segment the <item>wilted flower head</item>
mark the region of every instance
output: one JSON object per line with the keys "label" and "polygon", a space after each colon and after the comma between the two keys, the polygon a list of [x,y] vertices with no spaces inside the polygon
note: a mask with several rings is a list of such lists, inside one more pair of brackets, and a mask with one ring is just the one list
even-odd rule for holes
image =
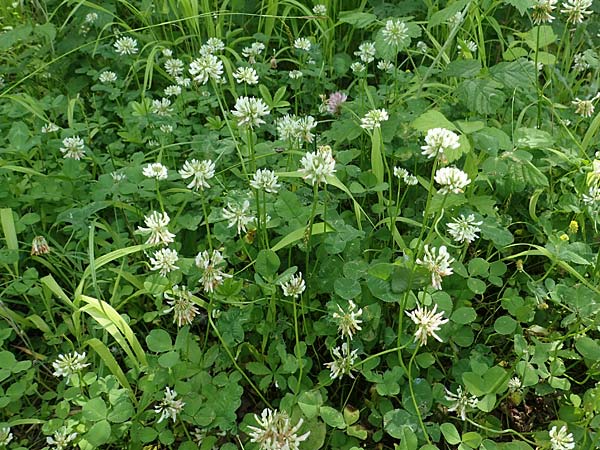
{"label": "wilted flower head", "polygon": [[457,390],[457,394],[452,393],[452,392],[445,388],[446,394],[445,396],[446,400],[453,402],[451,406],[447,408],[449,412],[455,411],[459,417],[464,421],[466,418],[467,409],[471,409],[476,407],[478,402],[478,398],[472,395],[470,397],[467,392],[463,392],[462,386],[458,386]]}
{"label": "wilted flower head", "polygon": [[126,36],[118,39],[114,44],[115,51],[120,55],[124,56],[125,55],[132,55],[137,53],[138,51],[137,45],[137,41],[130,37]]}
{"label": "wilted flower head", "polygon": [[460,146],[459,141],[459,136],[453,132],[444,128],[435,128],[428,130],[425,140],[426,145],[421,146],[422,154],[427,156],[428,158],[432,158],[439,154],[443,154],[447,149],[456,149]]}
{"label": "wilted flower head", "polygon": [[304,37],[300,37],[295,40],[293,44],[294,48],[306,51],[310,51],[311,47],[311,41]]}
{"label": "wilted flower head", "polygon": [[184,286],[175,285],[170,292],[165,290],[164,296],[171,308],[164,311],[165,313],[173,311],[173,322],[177,324],[180,327],[191,324],[194,318],[199,312],[192,300],[192,293]]}
{"label": "wilted flower head", "polygon": [[255,127],[266,122],[261,117],[269,114],[270,110],[263,100],[252,97],[240,96],[237,100],[232,113],[234,116],[238,118],[238,126],[243,127]]}
{"label": "wilted flower head", "polygon": [[62,144],[64,145],[60,149],[64,156],[64,158],[70,158],[74,159],[79,160],[85,155],[84,142],[79,136],[75,136],[64,138]]}
{"label": "wilted flower head", "polygon": [[281,184],[277,183],[278,179],[277,175],[272,171],[268,169],[258,169],[255,173],[253,177],[252,181],[250,181],[250,186],[256,189],[271,193],[276,193]]}
{"label": "wilted flower head", "polygon": [[444,194],[453,193],[458,194],[464,192],[464,188],[469,185],[471,181],[466,173],[461,170],[454,167],[445,167],[437,170],[434,179],[434,180],[443,187],[439,191],[439,193]]}
{"label": "wilted flower head", "polygon": [[563,426],[558,430],[556,426],[553,426],[549,433],[551,440],[552,450],[571,450],[575,448],[575,444],[573,434],[568,432],[567,426]]}
{"label": "wilted flower head", "polygon": [[320,146],[316,152],[307,152],[300,161],[303,166],[299,170],[305,180],[311,184],[327,183],[327,177],[333,176],[336,171],[335,166],[335,159],[333,158],[332,151],[330,146]]}
{"label": "wilted flower head", "polygon": [[259,427],[251,426],[247,427],[252,431],[249,433],[250,441],[258,443],[261,450],[299,450],[300,443],[306,440],[310,434],[310,431],[300,435],[297,434],[303,423],[302,417],[295,426],[291,426],[290,419],[286,413],[266,408],[262,412],[260,417],[255,414],[254,417]]}
{"label": "wilted flower head", "polygon": [[477,233],[481,231],[479,227],[483,222],[476,222],[474,214],[471,214],[466,217],[461,214],[459,218],[454,218],[452,223],[447,224],[449,234],[453,237],[455,241],[462,243],[466,242],[470,243],[479,237]]}
{"label": "wilted flower head", "polygon": [[304,291],[306,287],[305,282],[302,277],[302,273],[300,271],[297,275],[293,275],[289,280],[281,284],[284,296],[296,298],[300,296]]}
{"label": "wilted flower head", "polygon": [[149,178],[154,178],[157,180],[163,180],[167,179],[168,175],[168,169],[163,164],[156,162],[158,163],[152,163],[143,168],[143,175]]}
{"label": "wilted flower head", "polygon": [[533,10],[531,14],[533,19],[533,22],[538,25],[542,23],[550,23],[554,20],[554,16],[552,16],[552,12],[556,6],[557,0],[536,0],[533,6]]}
{"label": "wilted flower head", "polygon": [[448,319],[444,318],[443,312],[436,313],[437,307],[437,303],[430,312],[426,307],[422,307],[418,304],[416,309],[410,312],[405,312],[417,326],[417,329],[415,333],[415,342],[419,341],[421,345],[426,345],[428,337],[431,336],[440,342],[443,340],[435,333],[440,330],[442,325],[448,322]]}
{"label": "wilted flower head", "polygon": [[150,257],[151,269],[156,271],[157,269],[161,275],[165,276],[169,273],[180,268],[176,264],[179,259],[178,255],[176,250],[167,248],[160,249],[155,251],[153,257]]}
{"label": "wilted flower head", "polygon": [[369,63],[373,61],[375,57],[376,51],[375,46],[373,42],[368,41],[361,43],[358,50],[353,53],[360,58],[363,63]]}
{"label": "wilted flower head", "polygon": [[432,286],[437,290],[441,290],[442,277],[448,276],[452,274],[453,270],[450,266],[455,260],[449,255],[445,246],[442,246],[438,249],[434,247],[430,249],[428,245],[425,245],[423,259],[416,259],[416,263],[425,267],[431,274],[431,278]]}
{"label": "wilted flower head", "polygon": [[68,428],[64,426],[54,432],[53,436],[46,438],[46,441],[51,450],[64,450],[70,447],[70,442],[76,439],[77,435],[76,431],[70,434]]}
{"label": "wilted flower head", "polygon": [[333,380],[344,375],[348,375],[352,378],[354,378],[351,372],[353,365],[357,358],[357,350],[350,351],[347,343],[345,342],[340,347],[336,347],[332,350],[335,359],[331,362],[323,364],[330,369],[330,378]]}
{"label": "wilted flower head", "polygon": [[145,216],[144,220],[147,227],[138,227],[138,230],[143,233],[150,233],[150,236],[145,244],[154,245],[162,244],[167,245],[172,242],[175,235],[169,232],[167,228],[170,221],[169,215],[165,212],[161,213],[154,211],[149,216]]}
{"label": "wilted flower head", "polygon": [[354,334],[362,329],[360,325],[363,321],[359,319],[362,314],[362,308],[357,309],[355,303],[351,300],[349,300],[347,310],[344,310],[339,304],[337,305],[339,312],[334,312],[332,316],[337,325],[342,338],[348,337],[351,341]]}
{"label": "wilted flower head", "polygon": [[40,255],[44,254],[49,253],[50,249],[48,244],[44,236],[35,236],[32,241],[32,244],[31,255]]}
{"label": "wilted flower head", "polygon": [[255,217],[249,213],[250,207],[250,203],[248,200],[244,200],[244,202],[240,205],[227,203],[227,207],[223,208],[222,213],[223,217],[229,221],[228,228],[236,226],[238,235],[247,231],[246,226],[255,220]]}
{"label": "wilted flower head", "polygon": [[69,377],[77,373],[91,364],[85,363],[86,357],[85,351],[81,354],[74,352],[73,353],[63,354],[59,354],[58,358],[51,364],[54,369],[53,375],[57,377]]}
{"label": "wilted flower head", "polygon": [[259,78],[255,69],[251,67],[238,67],[234,73],[233,72],[233,77],[236,79],[237,83],[245,83],[249,85],[253,85],[258,84]]}
{"label": "wilted flower head", "polygon": [[211,79],[217,82],[221,82],[221,76],[223,72],[223,62],[216,56],[212,54],[205,54],[191,62],[188,71],[192,76],[193,80],[201,84],[206,84]]}
{"label": "wilted flower head", "polygon": [[382,122],[387,121],[389,118],[387,111],[384,109],[376,109],[368,111],[365,115],[361,120],[361,127],[368,130],[373,130],[380,127]]}
{"label": "wilted flower head", "polygon": [[582,23],[586,15],[592,14],[592,11],[587,9],[592,6],[592,0],[566,0],[562,5],[561,13],[568,15],[567,19],[567,23],[575,24]]}
{"label": "wilted flower head", "polygon": [[339,115],[341,112],[342,105],[346,102],[347,98],[346,94],[338,91],[338,92],[331,93],[327,101],[327,110],[330,114]]}
{"label": "wilted flower head", "polygon": [[591,117],[594,112],[594,107],[593,102],[599,97],[598,93],[595,97],[590,100],[581,100],[578,98],[571,102],[576,108],[575,113],[580,115],[584,117]]}
{"label": "wilted flower head", "polygon": [[214,289],[220,285],[225,278],[231,278],[233,276],[224,272],[218,267],[225,263],[225,261],[221,254],[218,250],[213,250],[212,253],[205,251],[198,253],[195,259],[195,265],[203,271],[200,281],[203,285],[203,289],[207,292],[214,293]]}
{"label": "wilted flower head", "polygon": [[209,160],[198,161],[193,158],[190,162],[186,160],[182,168],[179,172],[183,179],[192,178],[191,182],[187,186],[188,189],[203,190],[210,187],[207,181],[208,180],[214,177],[215,171],[215,163]]}
{"label": "wilted flower head", "polygon": [[155,412],[160,415],[158,422],[159,423],[165,419],[170,418],[175,422],[178,414],[180,413],[185,405],[183,401],[175,399],[177,395],[176,391],[166,386],[164,397],[155,407]]}
{"label": "wilted flower head", "polygon": [[249,59],[249,61],[251,64],[255,63],[256,59],[265,49],[265,45],[260,42],[255,42],[249,47],[245,47],[242,51],[242,55]]}
{"label": "wilted flower head", "polygon": [[408,32],[408,28],[406,24],[399,19],[388,19],[382,31],[385,43],[390,46],[398,48],[407,44],[410,39]]}

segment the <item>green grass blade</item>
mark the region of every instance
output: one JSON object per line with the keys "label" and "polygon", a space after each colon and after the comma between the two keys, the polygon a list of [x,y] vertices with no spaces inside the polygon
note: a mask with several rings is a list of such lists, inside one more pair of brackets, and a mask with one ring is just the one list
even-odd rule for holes
{"label": "green grass blade", "polygon": [[[307,227],[301,227],[291,232],[283,238],[275,245],[270,250],[276,251],[280,250],[304,238],[307,232]],[[323,222],[313,224],[313,225],[309,234],[314,235],[335,231],[332,227],[328,225]]]}
{"label": "green grass blade", "polygon": [[112,354],[106,345],[96,338],[92,338],[85,342],[89,346],[98,354],[111,372],[117,379],[123,388],[127,390],[130,397],[134,403],[137,403],[137,399],[134,392],[125,375],[125,374]]}

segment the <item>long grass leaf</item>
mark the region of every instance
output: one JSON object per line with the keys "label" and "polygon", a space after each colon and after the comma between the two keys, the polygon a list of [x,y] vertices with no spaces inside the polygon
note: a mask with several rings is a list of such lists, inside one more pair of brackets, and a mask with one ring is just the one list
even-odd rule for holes
{"label": "long grass leaf", "polygon": [[136,396],[123,371],[114,357],[106,345],[96,338],[92,338],[86,341],[86,345],[90,346],[101,358],[110,371],[117,379],[123,388],[127,390],[130,397],[135,404],[137,401]]}

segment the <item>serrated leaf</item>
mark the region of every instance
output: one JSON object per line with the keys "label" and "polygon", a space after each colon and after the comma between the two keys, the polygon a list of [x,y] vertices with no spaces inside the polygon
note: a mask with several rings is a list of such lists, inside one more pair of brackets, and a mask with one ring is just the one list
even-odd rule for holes
{"label": "serrated leaf", "polygon": [[528,89],[535,85],[537,78],[537,74],[533,64],[528,60],[524,58],[520,58],[511,62],[501,62],[490,68],[490,74],[493,79],[501,83],[507,89],[521,88]]}
{"label": "serrated leaf", "polygon": [[503,0],[504,3],[507,4],[514,6],[519,12],[522,17],[530,7],[531,8],[535,3],[535,0]]}
{"label": "serrated leaf", "polygon": [[470,111],[482,114],[493,114],[504,104],[506,97],[504,93],[499,89],[502,85],[495,81],[488,79],[474,79],[463,81],[458,87],[456,92],[460,99]]}
{"label": "serrated leaf", "polygon": [[429,110],[424,113],[412,122],[411,126],[415,129],[422,132],[426,132],[430,129],[439,127],[449,129],[447,130],[457,131],[457,127],[451,122],[440,112],[436,110]]}
{"label": "serrated leaf", "polygon": [[339,23],[347,23],[358,29],[364,28],[372,23],[377,20],[377,16],[373,14],[363,12],[359,10],[353,10],[351,11],[343,11],[339,13]]}

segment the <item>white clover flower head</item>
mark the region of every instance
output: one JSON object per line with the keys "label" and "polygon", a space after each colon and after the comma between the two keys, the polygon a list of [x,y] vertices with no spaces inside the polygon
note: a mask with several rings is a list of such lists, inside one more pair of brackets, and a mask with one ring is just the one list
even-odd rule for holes
{"label": "white clover flower head", "polygon": [[376,109],[368,111],[365,115],[361,120],[361,127],[367,130],[373,130],[380,127],[382,122],[387,121],[389,118],[387,111],[384,109]]}
{"label": "white clover flower head", "polygon": [[592,11],[587,9],[593,4],[592,0],[567,0],[562,4],[563,8],[560,12],[568,15],[567,19],[567,23],[576,24],[582,23],[586,17],[588,15],[592,14]]}
{"label": "white clover flower head", "polygon": [[458,194],[464,192],[464,188],[469,185],[471,181],[466,173],[455,167],[445,167],[437,170],[434,179],[442,187],[439,191],[440,194],[446,194],[451,193]]}
{"label": "white clover flower head", "polygon": [[593,102],[597,97],[596,96],[590,100],[582,100],[578,98],[571,102],[575,107],[575,113],[580,115],[583,117],[590,117],[593,115],[595,108]]}
{"label": "white clover flower head", "polygon": [[460,145],[459,140],[459,136],[455,133],[444,128],[434,128],[429,130],[428,131],[425,140],[426,145],[421,146],[422,154],[427,156],[428,158],[432,158],[439,154],[449,149],[457,149]]}
{"label": "white clover flower head", "polygon": [[169,124],[162,124],[161,126],[160,124],[159,130],[163,133],[167,134],[171,134],[173,131],[173,126]]}
{"label": "white clover flower head", "polygon": [[305,290],[306,286],[301,271],[297,275],[293,275],[288,281],[282,283],[281,286],[284,296],[296,298],[300,296]]}
{"label": "white clover flower head", "polygon": [[213,293],[216,287],[222,284],[225,278],[232,278],[232,275],[223,272],[219,267],[221,265],[225,262],[221,254],[218,250],[213,250],[212,253],[205,251],[198,253],[195,259],[195,265],[203,271],[200,281],[203,285],[203,289],[207,292]]}
{"label": "white clover flower head", "polygon": [[584,53],[578,53],[574,55],[573,60],[573,70],[578,73],[580,72],[584,72],[585,71],[591,67],[586,58]]}
{"label": "white clover flower head", "polygon": [[299,171],[303,178],[312,185],[323,183],[327,183],[327,178],[333,176],[336,171],[335,166],[335,159],[333,158],[332,151],[330,146],[320,146],[316,152],[307,152],[303,157],[300,162],[302,166]]}
{"label": "white clover flower head", "polygon": [[184,70],[184,64],[182,60],[173,58],[165,60],[164,67],[166,72],[173,77],[177,77],[182,75]]}
{"label": "white clover flower head", "polygon": [[162,51],[162,55],[167,58],[172,58],[173,54],[173,53],[172,49],[167,48],[163,48]]}
{"label": "white clover flower head", "polygon": [[241,96],[236,101],[234,108],[231,112],[238,120],[238,127],[255,127],[266,122],[261,117],[269,115],[270,111],[268,107],[261,98]]}
{"label": "white clover flower head", "polygon": [[287,114],[276,122],[278,134],[280,139],[287,141],[291,143],[295,142],[299,139],[300,131],[300,127],[299,118],[295,115],[291,115]]}
{"label": "white clover flower head", "polygon": [[374,43],[369,41],[367,41],[360,44],[358,51],[354,51],[354,55],[359,57],[363,63],[369,63],[375,60],[376,49]]}
{"label": "white clover flower head", "polygon": [[46,438],[46,441],[51,450],[64,450],[70,447],[70,443],[77,438],[77,432],[69,433],[68,428],[64,426],[54,432],[53,436]]}
{"label": "white clover flower head", "polygon": [[60,128],[55,124],[52,122],[46,123],[48,124],[43,125],[40,131],[45,134],[55,132],[61,129]]}
{"label": "white clover flower head", "polygon": [[177,418],[177,416],[182,410],[185,405],[183,401],[179,400],[175,400],[177,395],[176,391],[166,386],[164,397],[154,408],[156,414],[159,414],[159,418],[158,423],[166,419],[171,418],[174,423]]}
{"label": "white clover flower head", "polygon": [[534,24],[538,25],[544,23],[550,23],[556,18],[552,14],[553,10],[556,8],[557,0],[536,0],[532,8],[532,12],[531,14]]}
{"label": "white clover flower head", "polygon": [[416,176],[412,175],[409,171],[403,168],[399,167],[394,167],[393,171],[394,175],[395,176],[403,181],[408,185],[414,185],[418,184],[418,180]]}
{"label": "white clover flower head", "polygon": [[167,248],[163,248],[155,251],[153,257],[150,257],[151,270],[159,271],[160,275],[165,276],[169,273],[180,268],[176,264],[179,259],[178,254],[176,250]]}
{"label": "white clover flower head", "polygon": [[64,158],[70,158],[79,160],[85,155],[84,140],[78,136],[64,138],[62,142],[63,147],[60,148]]}
{"label": "white clover flower head", "polygon": [[573,450],[575,446],[574,438],[572,433],[568,433],[567,427],[563,425],[559,430],[556,425],[552,427],[549,433],[551,442],[552,450]]}
{"label": "white clover flower head", "polygon": [[351,372],[353,365],[357,358],[357,349],[350,351],[347,341],[340,346],[333,349],[334,360],[331,362],[323,364],[330,369],[330,378],[333,380],[337,378],[340,378],[345,375],[349,375],[351,378],[355,378]]}
{"label": "white clover flower head", "polygon": [[431,280],[433,288],[437,290],[442,290],[441,283],[443,277],[453,274],[453,270],[450,266],[455,260],[448,254],[446,246],[441,246],[438,250],[435,246],[430,249],[428,245],[425,245],[423,259],[416,259],[417,264],[425,267],[431,274]]}
{"label": "white clover flower head", "polygon": [[8,446],[9,442],[10,443],[14,436],[11,432],[9,427],[4,427],[0,428],[0,447],[4,446]]}
{"label": "white clover flower head", "polygon": [[276,193],[280,186],[277,175],[272,171],[268,169],[258,169],[253,176],[253,178],[250,182],[250,186],[255,189],[270,193]]}
{"label": "white clover flower head", "polygon": [[366,67],[363,63],[356,61],[351,64],[350,67],[353,73],[358,75],[363,74],[366,72]]}
{"label": "white clover flower head", "polygon": [[255,42],[249,47],[245,47],[242,51],[242,55],[247,58],[252,65],[256,62],[256,58],[262,54],[266,47],[262,42]]}
{"label": "white clover flower head", "polygon": [[219,52],[225,49],[225,45],[224,43],[220,38],[212,37],[207,40],[207,42],[201,46],[199,53],[204,56]]}
{"label": "white clover flower head", "polygon": [[187,186],[188,189],[200,190],[204,190],[204,188],[210,188],[210,185],[207,181],[214,177],[215,173],[215,164],[210,160],[204,160],[200,161],[193,159],[190,161],[186,160],[182,168],[179,172],[183,179],[193,178]]}
{"label": "white clover flower head", "polygon": [[118,38],[114,44],[115,52],[122,56],[137,54],[138,50],[137,46],[138,44],[136,40],[128,36]]}
{"label": "white clover flower head", "polygon": [[418,41],[416,45],[416,48],[422,53],[427,53],[428,49],[428,48],[427,44],[423,41]]}
{"label": "white clover flower head", "polygon": [[142,171],[143,175],[149,178],[154,178],[157,180],[166,180],[168,177],[168,171],[167,167],[160,163],[156,162],[157,163],[151,163],[144,167]]}
{"label": "white clover flower head", "polygon": [[99,76],[99,81],[102,83],[106,84],[114,82],[117,80],[117,76],[115,72],[109,71],[103,71]]}
{"label": "white clover flower head", "polygon": [[199,447],[201,446],[203,442],[207,435],[206,432],[201,429],[197,427],[191,433],[194,443]]}
{"label": "white clover flower head", "polygon": [[167,228],[170,221],[169,215],[165,212],[161,213],[154,210],[149,216],[145,216],[144,220],[147,227],[138,227],[138,231],[145,234],[150,233],[149,237],[145,244],[152,245],[156,245],[160,244],[167,245],[172,242],[173,242],[175,235],[169,232]]}
{"label": "white clover flower head", "polygon": [[311,43],[309,39],[304,37],[296,38],[293,44],[294,48],[305,51],[310,51],[311,47]]}
{"label": "white clover flower head", "polygon": [[322,4],[317,4],[313,7],[312,11],[314,15],[321,16],[325,16],[327,13],[327,9],[326,5]]}
{"label": "white clover flower head", "polygon": [[117,183],[126,179],[127,178],[126,174],[120,172],[114,171],[110,173],[110,175],[113,180],[113,181]]}
{"label": "white clover flower head", "polygon": [[338,326],[338,330],[343,340],[346,336],[348,339],[352,340],[356,332],[362,330],[360,317],[363,311],[362,308],[357,308],[355,303],[351,300],[349,300],[347,310],[343,309],[339,304],[337,305],[339,312],[333,312],[332,317]]}
{"label": "white clover flower head", "polygon": [[175,79],[177,85],[183,87],[187,87],[191,86],[191,79],[186,77],[184,77],[176,76]]}
{"label": "white clover flower head", "polygon": [[508,382],[508,388],[510,392],[514,392],[520,390],[522,386],[522,383],[519,377],[512,377]]}
{"label": "white clover flower head", "polygon": [[293,70],[288,72],[288,77],[289,75],[290,79],[299,79],[303,77],[303,73],[299,70]]}
{"label": "white clover flower head", "polygon": [[474,41],[470,40],[465,43],[466,48],[472,53],[476,52],[478,48],[477,44]]}
{"label": "white clover flower head", "polygon": [[255,220],[255,217],[249,213],[250,209],[250,202],[245,199],[241,205],[235,204],[233,206],[227,202],[227,206],[222,210],[222,214],[225,219],[229,221],[228,228],[236,227],[238,235],[247,231],[247,225],[251,223]]}
{"label": "white clover flower head", "polygon": [[50,248],[47,241],[44,236],[35,236],[32,241],[31,255],[38,255],[46,254],[50,252]]}
{"label": "white clover flower head", "polygon": [[151,106],[151,112],[159,116],[169,116],[173,110],[171,107],[171,101],[167,98],[163,98],[159,99],[153,99]]}
{"label": "white clover flower head", "polygon": [[297,434],[303,423],[302,417],[294,426],[291,425],[289,416],[285,412],[266,408],[262,412],[260,417],[255,414],[254,416],[258,426],[249,426],[250,433],[248,433],[251,441],[259,444],[260,450],[299,450],[300,443],[306,440],[310,434],[310,431],[300,435]]}
{"label": "white clover flower head", "polygon": [[77,351],[72,353],[64,354],[59,354],[58,358],[51,364],[54,369],[53,375],[57,377],[69,377],[79,372],[90,364],[85,362],[86,358],[86,353],[84,352],[80,354]]}
{"label": "white clover flower head", "polygon": [[600,187],[595,185],[593,185],[589,187],[589,189],[588,194],[583,194],[582,196],[582,200],[586,205],[591,206],[597,206],[600,202]]}
{"label": "white clover flower head", "polygon": [[463,391],[462,386],[458,386],[457,390],[457,394],[452,393],[452,392],[445,388],[446,393],[445,398],[448,401],[452,402],[452,405],[448,407],[448,412],[455,412],[464,422],[466,419],[466,414],[468,409],[476,408],[478,401],[477,397],[472,395],[470,396],[465,392]]}
{"label": "white clover flower head", "polygon": [[238,67],[236,71],[233,74],[233,76],[239,84],[244,83],[250,85],[255,85],[259,83],[259,78],[255,69],[251,67]]}
{"label": "white clover flower head", "polygon": [[442,325],[448,322],[448,319],[445,319],[443,312],[436,313],[437,307],[437,303],[431,311],[419,304],[415,310],[406,313],[417,326],[415,334],[415,342],[419,342],[423,346],[427,344],[427,340],[430,335],[440,342],[443,340],[435,333],[440,330]]}
{"label": "white clover flower head", "polygon": [[201,84],[205,84],[211,79],[217,82],[221,82],[223,71],[223,62],[216,56],[212,54],[206,54],[192,61],[189,66],[188,70],[194,81]]}
{"label": "white clover flower head", "polygon": [[98,18],[98,14],[94,12],[90,12],[92,13],[88,13],[85,17],[85,22],[89,24],[94,23]]}
{"label": "white clover flower head", "polygon": [[171,307],[165,310],[164,313],[173,312],[173,322],[177,324],[179,328],[185,325],[191,325],[195,316],[200,312],[193,302],[191,292],[184,286],[175,285],[170,292],[166,290],[163,295]]}
{"label": "white clover flower head", "polygon": [[346,102],[347,98],[348,98],[346,94],[338,91],[331,94],[327,100],[327,111],[331,114],[335,115],[339,115],[341,112],[342,105]]}
{"label": "white clover flower head", "polygon": [[479,237],[477,233],[482,230],[478,227],[484,222],[477,222],[474,215],[470,214],[466,217],[461,214],[458,218],[452,218],[453,222],[447,224],[449,234],[453,237],[454,240],[460,243],[470,243]]}
{"label": "white clover flower head", "polygon": [[377,68],[382,71],[389,73],[393,73],[395,68],[393,63],[391,61],[385,60],[379,60],[377,64]]}
{"label": "white clover flower head", "polygon": [[181,86],[177,85],[169,85],[164,89],[164,93],[166,97],[177,96],[181,94],[182,90]]}
{"label": "white clover flower head", "polygon": [[383,37],[386,44],[390,46],[398,48],[399,47],[406,44],[410,39],[408,32],[408,28],[406,24],[399,19],[388,19],[382,31]]}

